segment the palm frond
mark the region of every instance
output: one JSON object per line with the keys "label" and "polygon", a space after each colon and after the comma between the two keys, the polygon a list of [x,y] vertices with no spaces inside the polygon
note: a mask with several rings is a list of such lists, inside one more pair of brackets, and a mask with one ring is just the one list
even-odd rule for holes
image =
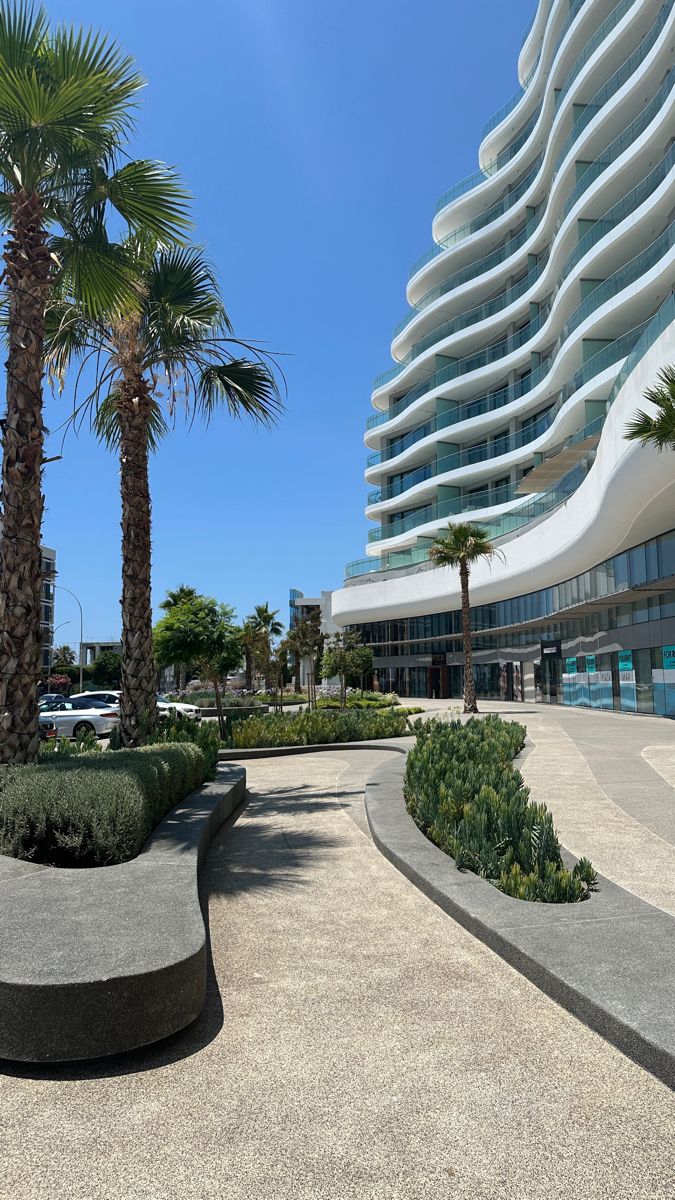
{"label": "palm frond", "polygon": [[97,190],[117,211],[133,230],[143,229],[159,241],[165,243],[179,242],[191,224],[188,212],[189,194],[182,184],[176,171],[160,162],[149,160],[133,160],[118,170],[105,181],[99,181]]}
{"label": "palm frond", "polygon": [[449,524],[447,533],[436,538],[429,549],[429,558],[438,567],[447,567],[456,568],[464,564],[469,565],[482,558],[489,562],[495,559],[506,561],[502,551],[494,546],[485,527],[473,522],[458,522]]}
{"label": "palm frond", "polygon": [[140,310],[142,300],[137,279],[124,248],[116,243],[108,241],[104,225],[97,219],[77,228],[73,228],[70,235],[53,236],[50,243],[63,277],[68,281],[68,290],[77,300],[84,316],[96,318],[105,314],[109,318],[124,312]]}
{"label": "palm frond", "polygon": [[[110,449],[118,451],[120,446],[121,434],[119,415],[120,394],[114,389],[97,407],[92,420],[92,426],[97,437]],[[155,400],[151,399],[148,414],[146,433],[148,449],[153,453],[157,450],[160,442],[169,430],[160,406]]]}
{"label": "palm frond", "polygon": [[269,427],[276,421],[283,408],[274,376],[266,364],[243,359],[233,359],[228,362],[209,363],[200,373],[197,392],[197,404],[202,415],[208,422],[218,407],[224,404],[231,416],[238,418],[247,415],[257,422]]}
{"label": "palm frond", "polygon": [[644,397],[657,410],[652,414],[640,409],[625,426],[624,435],[628,440],[640,441],[644,446],[651,445],[660,451],[667,449],[675,449],[675,366],[666,366],[658,373],[656,385],[645,390]]}
{"label": "palm frond", "polygon": [[11,70],[24,70],[35,61],[36,56],[47,34],[48,26],[47,13],[43,7],[23,2],[17,3],[4,0],[0,5],[0,71]]}

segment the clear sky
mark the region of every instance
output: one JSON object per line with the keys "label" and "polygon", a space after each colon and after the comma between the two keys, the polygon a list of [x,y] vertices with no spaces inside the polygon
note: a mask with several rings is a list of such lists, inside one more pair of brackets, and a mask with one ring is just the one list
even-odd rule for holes
{"label": "clear sky", "polygon": [[[195,196],[196,234],[218,269],[228,310],[237,333],[281,353],[288,382],[287,412],[271,434],[222,417],[207,430],[178,426],[152,462],[154,537],[153,598],[156,606],[168,588],[182,581],[233,605],[241,616],[266,599],[286,617],[290,585],[310,595],[341,584],[345,561],[363,556],[366,537],[363,436],[373,376],[389,365],[392,326],[406,310],[405,287],[409,265],[431,242],[431,220],[437,195],[475,168],[483,123],[517,89],[516,56],[535,7],[534,0],[340,0],[96,0],[47,0],[53,18],[97,24],[134,54],[147,79],[134,152],[177,164]],[[47,467],[44,543],[56,547],[60,582],[82,598],[86,639],[118,637],[120,581],[118,476],[115,461],[86,431],[66,439],[63,461]],[[76,605],[61,591],[56,607],[57,643],[80,638]],[[54,430],[67,412],[68,394],[47,406],[47,421]],[[49,453],[58,453],[57,435],[51,436]]]}

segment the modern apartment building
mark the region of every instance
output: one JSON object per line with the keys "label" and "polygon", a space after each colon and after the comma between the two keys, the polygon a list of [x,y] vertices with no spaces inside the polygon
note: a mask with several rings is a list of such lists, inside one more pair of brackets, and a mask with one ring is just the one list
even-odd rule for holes
{"label": "modern apartment building", "polygon": [[50,668],[54,634],[54,582],[56,575],[56,551],[42,545],[41,549],[42,561],[41,566],[43,579],[42,584],[41,610],[42,652],[42,666],[44,671],[48,672]]}
{"label": "modern apartment building", "polygon": [[394,366],[376,378],[366,433],[369,532],[366,558],[348,565],[344,587],[333,594],[332,615],[341,626],[358,626],[373,647],[379,686],[407,695],[460,696],[462,683],[458,576],[428,563],[429,543],[450,521],[472,519],[486,526],[506,562],[476,565],[472,573],[473,629],[479,694],[675,714],[675,452],[658,453],[623,438],[625,427],[664,364],[675,363],[675,0],[541,0],[517,64],[522,88],[486,125],[476,173],[448,190],[435,205],[432,246],[411,266],[407,287],[408,310],[393,332]]}

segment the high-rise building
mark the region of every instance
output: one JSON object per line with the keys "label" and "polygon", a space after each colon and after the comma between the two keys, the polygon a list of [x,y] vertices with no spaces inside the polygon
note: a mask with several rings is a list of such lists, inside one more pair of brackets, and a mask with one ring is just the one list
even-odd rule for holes
{"label": "high-rise building", "polygon": [[476,173],[449,189],[436,204],[432,245],[411,267],[407,287],[408,310],[394,331],[392,367],[376,378],[367,429],[368,557],[348,565],[344,587],[333,594],[333,616],[341,626],[357,626],[374,648],[378,685],[405,695],[460,696],[462,689],[459,580],[455,571],[435,569],[427,557],[432,539],[451,522],[473,520],[486,526],[506,561],[476,565],[472,573],[473,628],[478,694],[675,713],[675,451],[658,454],[622,436],[661,368],[675,362],[675,0],[541,0],[517,64],[522,87],[486,125]]}

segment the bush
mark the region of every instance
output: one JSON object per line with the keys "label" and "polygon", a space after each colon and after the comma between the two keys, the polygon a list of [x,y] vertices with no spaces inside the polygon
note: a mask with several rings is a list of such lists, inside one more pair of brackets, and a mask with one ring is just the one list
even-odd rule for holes
{"label": "bush", "polygon": [[[248,696],[240,696],[225,692],[221,694],[223,708],[233,708],[245,707],[252,708],[261,707],[263,703],[260,698],[252,695]],[[216,708],[215,693],[211,691],[202,691],[185,695],[184,702],[192,704],[200,708]],[[179,703],[184,701],[177,694],[173,693],[168,696],[168,700],[174,700]]]}
{"label": "bush", "polygon": [[146,738],[146,745],[177,743],[182,745],[193,744],[201,751],[204,761],[204,778],[215,778],[220,740],[217,723],[209,721],[197,721],[177,715],[173,720],[162,720],[154,732]]}
{"label": "bush", "polygon": [[174,742],[99,754],[53,754],[36,765],[9,769],[0,776],[0,853],[55,866],[82,867],[111,865],[135,858],[158,822],[179,802],[203,783],[207,771],[204,753],[195,744]]}
{"label": "bush", "polygon": [[229,745],[234,748],[247,748],[325,744],[406,736],[409,732],[406,714],[403,709],[390,709],[385,712],[305,712],[291,715],[281,714],[271,714],[263,716],[251,716],[233,727]]}
{"label": "bush", "polygon": [[[392,693],[386,694],[365,692],[363,696],[357,693],[347,695],[346,705],[347,709],[366,710],[388,709],[400,705],[399,697]],[[317,708],[340,708],[340,701],[339,696],[319,697],[317,701]]]}
{"label": "bush", "polygon": [[490,716],[482,720],[473,718],[465,724],[435,720],[414,723],[418,743],[408,756],[404,788],[407,807],[416,823],[430,840],[455,859],[458,868],[472,870],[509,896],[548,903],[584,901],[596,884],[595,873],[588,859],[581,859],[571,872],[564,867],[551,813],[545,805],[533,804],[519,772],[512,767],[512,760],[524,744],[525,727]]}

